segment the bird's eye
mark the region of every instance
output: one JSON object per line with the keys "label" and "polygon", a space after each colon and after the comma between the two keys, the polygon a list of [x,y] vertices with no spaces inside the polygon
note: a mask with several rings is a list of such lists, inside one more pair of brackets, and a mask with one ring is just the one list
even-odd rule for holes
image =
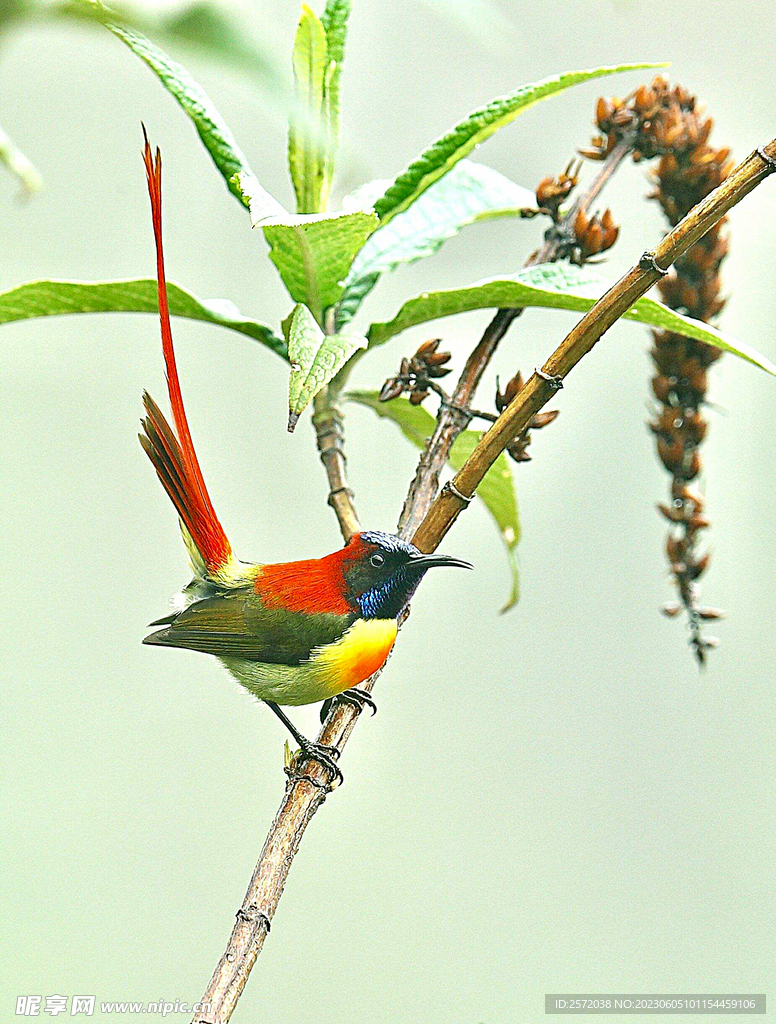
{"label": "bird's eye", "polygon": [[370,556],[370,562],[373,567],[378,568],[383,566],[385,562],[385,556],[379,553],[375,553]]}

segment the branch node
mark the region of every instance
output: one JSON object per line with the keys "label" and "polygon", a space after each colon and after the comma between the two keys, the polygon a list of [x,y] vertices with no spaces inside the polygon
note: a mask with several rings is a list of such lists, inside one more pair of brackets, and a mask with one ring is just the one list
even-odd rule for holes
{"label": "branch node", "polygon": [[535,374],[550,385],[553,391],[558,391],[564,387],[563,380],[560,375],[553,375],[546,372],[540,368],[535,368]]}
{"label": "branch node", "polygon": [[269,917],[265,912],[260,910],[255,904],[251,904],[246,908],[241,907],[237,912],[236,917],[238,921],[257,925],[262,922],[265,924],[267,934],[271,929],[271,922]]}
{"label": "branch node", "polygon": [[332,789],[329,784],[322,781],[310,775],[302,773],[294,768],[286,767],[283,770],[292,784],[298,782],[303,781],[307,782],[322,793],[324,799]]}
{"label": "branch node", "polygon": [[334,506],[335,502],[336,496],[340,494],[346,494],[350,499],[354,499],[354,493],[346,484],[331,491],[327,500],[329,505]]}
{"label": "branch node", "polygon": [[442,490],[452,494],[467,506],[471,503],[474,498],[474,494],[467,496],[458,489],[452,481],[448,481],[444,486]]}
{"label": "branch node", "polygon": [[657,262],[654,253],[650,251],[645,251],[640,258],[638,266],[642,269],[650,270],[658,274],[662,277],[666,276],[669,272],[668,270],[661,267]]}

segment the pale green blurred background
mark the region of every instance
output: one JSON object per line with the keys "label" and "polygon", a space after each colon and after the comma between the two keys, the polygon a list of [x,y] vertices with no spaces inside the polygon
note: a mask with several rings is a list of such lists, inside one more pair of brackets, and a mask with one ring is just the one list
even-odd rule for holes
{"label": "pale green blurred background", "polygon": [[[729,356],[714,371],[712,428],[704,455],[714,561],[703,585],[706,599],[731,611],[706,673],[697,672],[680,625],[657,614],[672,592],[664,569],[663,528],[653,506],[667,489],[647,429],[649,332],[631,323],[613,329],[560,395],[561,418],[533,441],[533,463],[515,468],[523,522],[521,603],[509,616],[497,616],[509,584],[499,541],[480,507],[463,516],[444,549],[474,560],[477,572],[430,575],[378,692],[380,715],[361,723],[343,761],[347,784],[331,797],[308,831],[264,951],[233,1020],[241,1022],[520,1024],[542,1020],[545,991],[758,992],[773,982],[773,734],[774,380]],[[283,787],[281,727],[217,666],[200,655],[141,647],[144,628],[188,577],[174,514],[136,440],[142,388],[165,399],[158,327],[150,316],[115,315],[34,321],[2,327],[3,608],[4,944],[0,1020],[12,1020],[17,994],[95,994],[97,999],[196,1000],[220,955]],[[228,296],[247,312],[275,324],[291,305],[245,215],[226,190],[186,118],[148,70],[115,39],[97,29],[48,25],[9,35],[0,49],[0,122],[44,173],[46,190],[26,206],[15,202],[16,183],[0,175],[0,288],[45,276],[91,279],[150,275],[154,257],[139,146],[141,117],[164,152],[169,276],[205,296]],[[774,5],[667,1],[658,5],[596,0],[503,4],[498,43],[464,33],[454,18],[411,0],[354,3],[344,81],[344,135],[350,150],[334,201],[366,177],[392,175],[466,111],[524,82],[566,69],[630,60],[671,60],[673,76],[704,97],[718,124],[713,138],[740,156],[773,137]],[[265,561],[316,555],[340,543],[307,421],[290,437],[285,430],[286,367],[240,334],[178,320],[175,328],[190,419],[214,501],[239,553]],[[776,357],[776,181],[769,181],[733,212],[724,329]],[[478,158],[531,188],[589,137],[595,96],[626,91],[641,79],[633,75],[580,87],[534,109],[479,150]],[[506,221],[469,228],[435,257],[382,280],[362,315],[384,320],[411,294],[515,270],[539,238],[540,223]],[[289,204],[284,129],[247,80],[178,51],[218,105],[265,187]],[[417,454],[386,424],[359,408],[348,416],[351,473],[365,524],[392,529]],[[606,270],[613,277],[659,236],[660,212],[645,200],[645,169],[628,167],[606,195],[624,231]],[[481,393],[489,403],[494,374],[533,369],[574,322],[570,314],[533,311],[516,322]],[[361,362],[354,383],[377,387],[405,352],[439,328],[459,363],[489,317],[479,312],[414,331]],[[296,22],[295,2],[254,3],[256,32],[276,40],[284,64]],[[312,732],[316,711],[295,714]]]}

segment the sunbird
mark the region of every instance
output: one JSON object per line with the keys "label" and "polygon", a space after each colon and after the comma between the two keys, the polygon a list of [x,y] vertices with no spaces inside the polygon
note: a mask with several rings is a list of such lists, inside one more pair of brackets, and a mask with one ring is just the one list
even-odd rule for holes
{"label": "sunbird", "polygon": [[248,691],[266,703],[290,731],[305,757],[315,758],[331,771],[333,780],[342,777],[330,749],[306,738],[283,712],[279,705],[301,705],[338,698],[375,707],[370,695],[358,686],[384,665],[396,640],[398,621],[427,570],[435,566],[473,567],[468,562],[445,555],[424,554],[409,542],[388,533],[366,530],[354,535],[343,548],[321,558],[274,564],[249,563],[237,559],[211,502],[192,441],[181,393],[171,330],[162,241],[161,156],[158,147],[154,158],[146,135],[144,156],[156,248],[158,298],[162,343],[174,430],[147,392],[142,396],[146,414],[139,438],[177,512],[194,577],[173,600],[174,612],[150,624],[163,627],[144,638],[144,644],[191,649],[214,655]]}

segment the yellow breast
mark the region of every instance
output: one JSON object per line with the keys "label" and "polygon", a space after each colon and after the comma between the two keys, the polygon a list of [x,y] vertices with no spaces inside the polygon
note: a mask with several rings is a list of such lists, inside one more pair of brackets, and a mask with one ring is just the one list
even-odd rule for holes
{"label": "yellow breast", "polygon": [[358,685],[382,667],[391,651],[397,635],[397,624],[395,619],[359,619],[334,643],[314,651],[310,660],[312,666],[323,674],[334,688],[333,693]]}

